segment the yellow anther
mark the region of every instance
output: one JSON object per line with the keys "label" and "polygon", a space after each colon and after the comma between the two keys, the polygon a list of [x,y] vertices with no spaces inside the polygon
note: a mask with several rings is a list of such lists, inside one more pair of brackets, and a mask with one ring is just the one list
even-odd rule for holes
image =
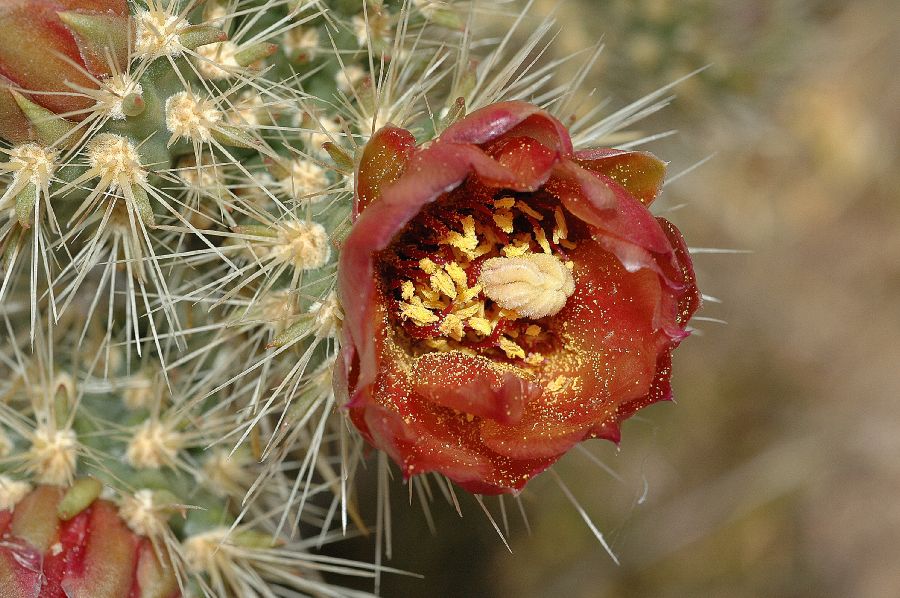
{"label": "yellow anther", "polygon": [[462,218],[463,232],[462,234],[456,231],[450,231],[445,237],[444,242],[458,249],[465,254],[471,259],[476,257],[475,251],[479,244],[475,229],[475,225],[474,218],[470,215]]}
{"label": "yellow anther", "polygon": [[500,349],[504,351],[509,358],[514,359],[518,358],[523,360],[526,356],[526,353],[518,344],[506,337],[500,337],[499,342]]}
{"label": "yellow anther", "polygon": [[515,206],[518,210],[531,217],[539,221],[543,220],[543,215],[533,209],[526,203],[522,201],[516,201]]}
{"label": "yellow anther", "polygon": [[457,291],[456,286],[453,280],[447,272],[443,270],[437,270],[430,276],[430,282],[432,289],[440,292],[452,299],[455,299],[457,295]]}
{"label": "yellow anther", "polygon": [[421,299],[417,297],[413,297],[409,303],[400,303],[401,315],[404,319],[411,319],[417,326],[422,326],[436,322],[439,318],[426,307],[422,304]]}
{"label": "yellow anther", "polygon": [[563,239],[567,239],[568,235],[568,230],[564,215],[561,207],[557,206],[554,209],[554,216],[556,227],[553,232],[553,241],[558,244]]}
{"label": "yellow anther", "polygon": [[456,314],[447,314],[444,318],[439,327],[441,333],[452,338],[457,341],[462,340],[463,330],[463,322]]}
{"label": "yellow anther", "polygon": [[563,239],[561,239],[559,243],[561,246],[567,249],[572,250],[576,248],[576,244],[570,241]]}
{"label": "yellow anther", "polygon": [[526,234],[521,235],[517,235],[513,243],[501,248],[505,257],[518,257],[531,252],[530,237]]}
{"label": "yellow anther", "polygon": [[541,248],[545,254],[549,255],[553,253],[549,243],[544,231],[541,227],[537,226],[534,229],[536,241]]}
{"label": "yellow anther", "polygon": [[428,274],[433,274],[437,270],[437,266],[431,259],[427,258],[422,258],[419,262],[419,268]]}
{"label": "yellow anther", "polygon": [[494,204],[497,209],[510,209],[515,205],[516,201],[513,197],[509,197],[498,199],[494,201]]}
{"label": "yellow anther", "polygon": [[456,316],[464,320],[476,316],[480,311],[483,305],[476,303],[467,307],[459,309],[454,310],[453,313]]}
{"label": "yellow anther", "polygon": [[406,301],[410,301],[415,293],[415,285],[410,281],[408,280],[402,283],[401,290],[402,298]]}
{"label": "yellow anther", "polygon": [[527,327],[525,333],[528,336],[535,337],[541,333],[541,329],[538,325],[532,324]]}
{"label": "yellow anther", "polygon": [[467,303],[472,300],[476,298],[482,290],[482,285],[477,285],[467,289],[461,294],[460,299],[461,303]]}
{"label": "yellow anther", "polygon": [[479,317],[470,317],[467,322],[468,326],[473,330],[485,336],[490,335],[493,330],[491,322],[485,318]]}
{"label": "yellow anther", "polygon": [[493,219],[496,225],[504,232],[508,234],[514,232],[513,219],[513,214],[508,211],[501,211],[493,214]]}
{"label": "yellow anther", "polygon": [[447,273],[456,285],[462,290],[467,289],[467,275],[461,266],[456,262],[450,262],[444,266]]}

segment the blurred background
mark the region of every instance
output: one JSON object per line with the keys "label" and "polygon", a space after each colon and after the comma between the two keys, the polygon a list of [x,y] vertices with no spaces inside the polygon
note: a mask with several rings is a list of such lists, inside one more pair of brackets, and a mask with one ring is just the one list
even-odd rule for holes
{"label": "blurred background", "polygon": [[[712,66],[676,88],[677,100],[668,108],[640,126],[649,133],[677,128],[678,134],[650,145],[675,174],[712,155],[707,163],[668,186],[657,210],[676,222],[692,246],[740,251],[694,255],[701,289],[722,302],[708,301],[695,324],[698,332],[677,351],[674,380],[677,403],[653,406],[625,424],[620,448],[596,440],[584,445],[591,455],[574,450],[555,470],[604,535],[621,563],[613,563],[550,473],[537,478],[522,497],[531,531],[507,498],[510,555],[473,499],[462,501],[463,520],[439,498],[433,509],[437,533],[429,535],[421,509],[405,504],[405,487],[395,484],[393,567],[424,574],[425,580],[391,575],[383,580],[383,596],[550,597],[899,597],[900,593],[900,215],[898,149],[900,131],[900,3],[870,1],[565,0],[554,12],[563,30],[553,49],[560,56],[591,46],[601,35],[607,45],[591,83],[617,108],[697,68]],[[341,554],[371,559],[371,540],[341,544]],[[538,2],[538,14],[553,12],[556,1]],[[497,501],[486,503],[503,528]]]}

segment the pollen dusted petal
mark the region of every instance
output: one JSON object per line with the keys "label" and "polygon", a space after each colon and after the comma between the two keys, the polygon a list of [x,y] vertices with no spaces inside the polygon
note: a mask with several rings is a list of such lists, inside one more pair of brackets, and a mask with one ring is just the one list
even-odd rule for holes
{"label": "pollen dusted petal", "polygon": [[421,356],[416,360],[412,373],[414,391],[433,403],[475,416],[487,418],[506,424],[518,421],[526,404],[541,394],[541,388],[525,377],[527,373],[523,371],[516,372],[513,368],[496,364],[484,357],[468,355],[457,351],[442,353],[432,353]]}

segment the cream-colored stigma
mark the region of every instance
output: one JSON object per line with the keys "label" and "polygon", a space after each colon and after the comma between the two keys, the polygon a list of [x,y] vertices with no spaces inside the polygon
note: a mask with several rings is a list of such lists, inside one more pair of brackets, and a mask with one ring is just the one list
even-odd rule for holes
{"label": "cream-colored stigma", "polygon": [[479,281],[483,288],[484,294],[504,309],[514,310],[523,316],[534,319],[554,315],[562,309],[575,289],[574,278],[569,268],[557,256],[548,254],[528,253],[520,256],[512,257],[497,257],[486,260],[482,266]]}

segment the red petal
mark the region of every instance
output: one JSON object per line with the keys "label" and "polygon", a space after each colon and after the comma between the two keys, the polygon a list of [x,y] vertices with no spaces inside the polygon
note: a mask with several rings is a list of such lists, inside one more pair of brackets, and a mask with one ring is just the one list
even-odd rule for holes
{"label": "red petal", "polygon": [[[519,101],[511,101],[493,104],[475,111],[451,126],[442,133],[439,139],[448,142],[480,145],[497,139],[506,134],[532,137],[551,149],[565,155],[570,155],[573,151],[570,137],[565,127],[556,119],[548,113],[534,105]],[[521,125],[521,129],[515,129]]]}
{"label": "red petal", "polygon": [[525,379],[508,368],[502,368],[487,358],[456,352],[426,354],[416,359],[411,373],[413,390],[430,402],[461,412],[491,419],[503,424],[510,424],[519,421],[526,404],[541,393],[541,387]]}
{"label": "red petal", "polygon": [[659,193],[665,176],[666,164],[648,152],[628,151],[609,149],[594,149],[575,153],[575,161],[581,166],[591,171],[605,176],[615,181],[630,194],[639,200],[645,205],[649,206]]}
{"label": "red petal", "polygon": [[546,182],[559,158],[558,154],[533,138],[525,136],[507,137],[492,145],[488,151],[491,156],[511,172],[516,179],[520,190],[527,191],[536,191]]}
{"label": "red petal", "polygon": [[353,216],[355,219],[365,208],[379,197],[383,189],[400,178],[415,148],[415,138],[409,131],[388,125],[375,133],[366,145],[356,171],[355,188],[356,189]]}
{"label": "red petal", "polygon": [[[661,273],[658,260],[671,258],[672,248],[660,225],[645,206],[614,181],[606,176],[589,172],[570,160],[556,166],[555,173],[546,186],[547,190],[558,197],[569,212],[596,229],[595,238],[616,255],[627,270],[632,271],[648,268]],[[673,285],[677,285],[677,281],[670,281]]]}

